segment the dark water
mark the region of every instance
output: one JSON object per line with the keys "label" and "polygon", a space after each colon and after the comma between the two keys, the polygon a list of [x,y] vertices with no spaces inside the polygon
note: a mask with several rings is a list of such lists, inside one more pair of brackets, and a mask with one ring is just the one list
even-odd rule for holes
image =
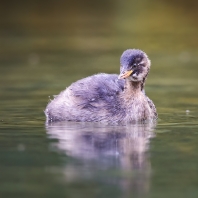
{"label": "dark water", "polygon": [[[24,1],[8,1],[1,4],[0,33],[0,159],[0,197],[12,198],[21,197],[142,197],[167,198],[184,197],[193,198],[198,196],[198,108],[198,81],[197,77],[198,67],[198,46],[197,1],[149,1],[145,0],[128,2],[120,1],[85,1],[81,2],[73,1],[49,1],[47,5],[38,1]],[[114,73],[119,73],[119,57],[126,48],[140,48],[148,54],[152,62],[151,71],[147,81],[146,88],[147,95],[153,100],[157,108],[159,116],[158,122],[154,124],[119,126],[106,126],[101,124],[85,123],[59,123],[46,126],[43,112],[50,97],[57,94],[72,82],[83,77],[99,72]]]}

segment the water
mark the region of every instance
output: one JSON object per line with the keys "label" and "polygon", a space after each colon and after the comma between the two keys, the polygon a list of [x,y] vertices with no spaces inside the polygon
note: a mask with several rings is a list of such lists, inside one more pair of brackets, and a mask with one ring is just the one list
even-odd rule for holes
{"label": "water", "polygon": [[[8,198],[19,197],[145,197],[159,198],[168,197],[186,197],[193,198],[198,196],[198,181],[197,177],[198,169],[197,151],[198,147],[198,114],[197,107],[198,103],[197,80],[198,47],[196,1],[185,2],[181,1],[149,1],[145,0],[128,2],[120,1],[101,1],[97,4],[87,0],[82,3],[49,1],[47,9],[45,4],[36,1],[32,2],[3,3],[0,9],[3,16],[0,20],[0,96],[1,100],[0,111],[0,196]],[[156,124],[117,126],[111,126],[89,123],[58,123],[50,125],[45,125],[44,110],[49,99],[76,80],[92,74],[101,72],[112,73],[119,73],[119,57],[126,48],[140,48],[148,54],[152,62],[151,70],[146,85],[146,93],[154,102],[158,110],[159,118]]]}

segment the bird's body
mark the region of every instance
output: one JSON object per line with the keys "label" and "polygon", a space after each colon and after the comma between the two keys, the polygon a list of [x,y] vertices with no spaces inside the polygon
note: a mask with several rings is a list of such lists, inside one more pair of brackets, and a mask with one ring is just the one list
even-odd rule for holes
{"label": "bird's body", "polygon": [[[157,118],[157,115],[155,107],[153,103],[145,94],[143,89],[146,76],[149,70],[149,67],[148,70],[145,70],[145,75],[138,71],[134,77],[136,79],[135,81],[130,79],[130,75],[126,77],[126,73],[120,75],[120,80],[118,75],[114,74],[97,74],[80,80],[72,84],[52,100],[47,106],[45,111],[46,117],[48,122],[68,120],[66,121],[96,122],[119,123],[130,123],[148,120],[153,120]],[[143,77],[139,82],[138,77],[142,75]]]}

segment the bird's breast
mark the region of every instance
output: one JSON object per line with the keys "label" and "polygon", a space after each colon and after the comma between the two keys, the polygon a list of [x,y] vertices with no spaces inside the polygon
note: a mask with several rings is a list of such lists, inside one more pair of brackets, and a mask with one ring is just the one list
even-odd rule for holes
{"label": "bird's breast", "polygon": [[149,105],[146,99],[144,94],[139,94],[134,96],[128,97],[124,97],[122,103],[125,109],[125,120],[126,122],[130,122],[142,120],[146,120],[150,115],[151,114]]}

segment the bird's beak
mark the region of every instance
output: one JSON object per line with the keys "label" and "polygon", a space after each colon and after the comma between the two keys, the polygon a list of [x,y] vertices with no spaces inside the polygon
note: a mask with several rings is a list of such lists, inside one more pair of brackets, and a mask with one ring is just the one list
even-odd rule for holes
{"label": "bird's beak", "polygon": [[130,71],[125,71],[125,72],[120,74],[118,77],[118,79],[124,79],[131,75],[133,71],[134,70],[128,70]]}

